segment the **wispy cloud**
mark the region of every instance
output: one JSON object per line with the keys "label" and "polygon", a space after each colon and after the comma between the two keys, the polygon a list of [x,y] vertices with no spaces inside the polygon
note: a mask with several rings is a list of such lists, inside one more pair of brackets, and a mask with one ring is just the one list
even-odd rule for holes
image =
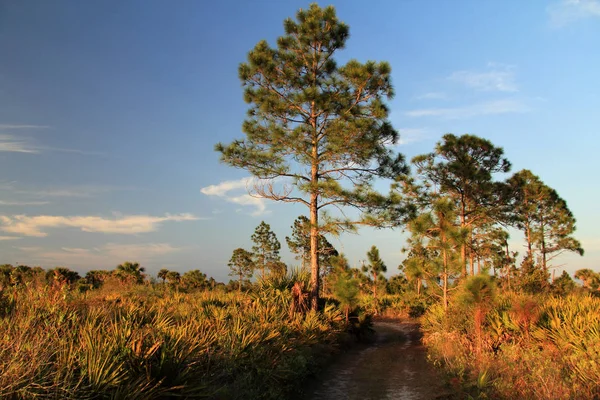
{"label": "wispy cloud", "polygon": [[447,78],[452,81],[458,82],[476,90],[486,91],[517,92],[518,88],[515,79],[515,67],[513,66],[493,63],[489,63],[485,71],[461,70],[453,73]]}
{"label": "wispy cloud", "polygon": [[75,266],[79,267],[83,266],[97,268],[113,268],[120,263],[126,260],[134,260],[140,262],[147,262],[156,261],[156,258],[185,250],[181,247],[176,247],[168,243],[153,243],[123,244],[110,243],[98,247],[88,248],[75,248],[63,247],[59,249],[46,249],[38,247],[14,247],[22,251],[27,259],[44,264]]}
{"label": "wispy cloud", "polygon": [[196,220],[201,219],[190,214],[181,214],[173,215],[167,214],[163,216],[135,215],[118,215],[113,218],[107,218],[95,216],[56,216],[44,215],[36,216],[16,215],[12,216],[0,215],[0,230],[10,233],[20,234],[25,236],[44,237],[48,235],[45,230],[62,227],[77,228],[85,232],[92,232],[122,234],[130,235],[155,231],[163,222],[172,221],[176,222]]}
{"label": "wispy cloud", "polygon": [[[254,185],[255,180],[251,177],[247,177],[239,180],[231,181],[225,181],[215,185],[210,185],[200,189],[201,193],[210,196],[220,197],[229,202],[245,206],[251,206],[256,209],[250,215],[257,216],[262,215],[266,213],[266,199],[259,197],[255,197],[247,193],[243,194],[239,194],[239,190],[243,189],[249,192]],[[231,192],[238,192],[238,194],[231,194]]]}
{"label": "wispy cloud", "polygon": [[15,240],[21,239],[21,237],[9,236],[0,236],[0,241],[4,241]]}
{"label": "wispy cloud", "polygon": [[429,92],[420,95],[415,98],[418,100],[445,100],[449,98],[447,94],[443,92]]}
{"label": "wispy cloud", "polygon": [[67,148],[49,146],[40,144],[30,137],[23,136],[21,133],[17,134],[13,133],[7,133],[5,132],[24,130],[42,129],[49,128],[49,126],[17,124],[0,124],[0,152],[10,152],[34,154],[39,154],[45,152],[62,152],[86,155],[103,155],[103,153]]}
{"label": "wispy cloud", "polygon": [[42,251],[43,249],[42,247],[36,246],[24,246],[20,247],[14,246],[12,247],[23,252],[29,252],[27,253]]}
{"label": "wispy cloud", "polygon": [[0,199],[0,206],[37,206],[49,204],[49,202],[43,201],[1,201]]}
{"label": "wispy cloud", "polygon": [[10,152],[34,154],[39,154],[45,152],[56,152],[71,153],[83,155],[89,155],[100,156],[104,155],[104,153],[87,151],[75,149],[54,147],[36,144],[31,138],[19,138],[14,135],[0,134],[0,152]]}
{"label": "wispy cloud", "polygon": [[473,117],[483,115],[489,115],[513,113],[523,113],[529,111],[529,107],[520,100],[508,99],[497,100],[460,107],[446,108],[432,108],[411,110],[405,113],[410,117],[424,117],[431,116],[449,119],[460,119]]}
{"label": "wispy cloud", "polygon": [[36,154],[40,152],[40,150],[31,144],[30,141],[15,137],[16,136],[5,134],[0,134],[0,152],[12,152],[23,153]]}
{"label": "wispy cloud", "polygon": [[404,145],[425,140],[427,139],[430,133],[429,129],[423,128],[401,128],[398,130],[400,134],[400,139],[397,145]]}
{"label": "wispy cloud", "polygon": [[48,126],[36,125],[26,124],[0,124],[0,130],[9,130],[30,129],[46,129],[50,127]]}
{"label": "wispy cloud", "polygon": [[[16,195],[21,195],[26,197],[38,199],[71,197],[78,198],[88,198],[95,197],[102,194],[120,190],[130,190],[134,188],[112,186],[108,185],[79,185],[59,187],[43,188],[45,187],[33,188],[19,186],[14,182],[4,182],[0,184],[0,190]],[[12,203],[19,203],[21,202],[15,201]]]}
{"label": "wispy cloud", "polygon": [[547,13],[548,13],[551,26],[558,28],[565,26],[578,20],[593,17],[600,18],[600,0],[561,0],[547,7]]}

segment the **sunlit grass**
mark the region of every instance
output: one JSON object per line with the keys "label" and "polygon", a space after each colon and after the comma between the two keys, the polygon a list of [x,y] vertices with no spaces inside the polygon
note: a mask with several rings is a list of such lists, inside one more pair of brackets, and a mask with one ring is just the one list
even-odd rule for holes
{"label": "sunlit grass", "polygon": [[122,399],[191,398],[282,398],[295,388],[300,378],[310,373],[316,344],[333,344],[342,329],[342,315],[336,307],[328,306],[323,313],[290,313],[291,294],[288,290],[265,288],[252,294],[213,292],[177,293],[148,286],[108,288],[81,294],[62,288],[38,286],[4,291],[0,300],[0,398],[12,399],[29,398],[83,399],[100,398]]}
{"label": "sunlit grass", "polygon": [[491,393],[493,398],[510,399],[518,398],[537,399],[559,398],[564,399],[591,399],[600,397],[600,298],[584,295],[572,295],[564,298],[540,297],[509,292],[499,296],[492,304],[483,325],[483,350],[479,355],[475,350],[477,346],[477,336],[473,321],[472,307],[458,302],[446,313],[438,306],[433,306],[423,317],[423,327],[430,356],[436,365],[440,365],[463,383],[463,388],[480,393]]}

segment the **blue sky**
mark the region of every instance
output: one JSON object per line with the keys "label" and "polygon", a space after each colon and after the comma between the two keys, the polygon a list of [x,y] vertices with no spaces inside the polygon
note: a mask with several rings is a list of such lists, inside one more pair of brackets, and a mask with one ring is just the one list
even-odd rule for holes
{"label": "blue sky", "polygon": [[[220,164],[213,144],[239,138],[246,108],[236,70],[248,52],[261,38],[273,43],[283,32],[282,21],[310,3],[289,1],[51,1],[0,1],[0,261],[49,267],[64,265],[81,272],[93,269],[111,269],[124,260],[139,260],[153,275],[161,267],[182,271],[198,268],[220,280],[227,280],[227,261],[236,247],[251,248],[250,236],[262,219],[271,225],[282,243],[284,260],[293,262],[283,240],[302,208],[255,199],[246,194],[244,180],[249,174]],[[504,148],[514,172],[527,167],[565,198],[578,221],[576,234],[586,251],[586,256],[564,255],[555,262],[568,271],[600,267],[598,158],[600,115],[600,52],[600,0],[498,1],[472,1],[334,1],[339,18],[349,25],[351,36],[337,60],[385,60],[391,63],[396,96],[390,103],[392,122],[402,135],[398,150],[408,158],[431,151],[444,132],[477,134]],[[391,274],[401,261],[405,237],[400,230],[360,230],[359,234],[330,239],[357,266],[373,243],[378,246]],[[511,241],[513,249],[523,252],[521,238],[515,234]]]}

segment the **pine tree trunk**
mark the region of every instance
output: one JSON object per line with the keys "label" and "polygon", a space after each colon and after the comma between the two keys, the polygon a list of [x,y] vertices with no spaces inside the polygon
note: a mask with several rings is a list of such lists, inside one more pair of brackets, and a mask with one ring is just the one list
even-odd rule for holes
{"label": "pine tree trunk", "polygon": [[530,228],[529,223],[526,223],[526,235],[527,241],[528,255],[532,258],[533,258],[532,251],[532,245],[531,232]]}
{"label": "pine tree trunk", "polygon": [[311,225],[310,234],[311,272],[311,307],[314,311],[318,310],[319,288],[319,270],[318,247],[318,184],[318,150],[316,140],[315,140],[312,151],[313,159],[311,171],[311,183],[313,186],[310,201],[310,221]]}
{"label": "pine tree trunk", "polygon": [[446,255],[444,250],[444,261],[445,267],[444,265],[443,284],[443,301],[444,309],[448,309],[448,295],[447,297],[448,291],[448,276],[446,262]]}
{"label": "pine tree trunk", "polygon": [[[463,277],[466,277],[468,272],[467,273],[466,256],[466,243],[461,244],[461,253],[462,273]],[[466,225],[466,208],[464,202],[462,200],[460,220],[461,224],[461,228],[464,228]]]}
{"label": "pine tree trunk", "polygon": [[548,272],[547,265],[546,246],[545,239],[544,224],[544,220],[542,216],[540,225],[541,231],[540,237],[541,241],[541,242],[542,264],[544,272],[546,273]]}
{"label": "pine tree trunk", "polygon": [[376,278],[377,276],[375,272],[373,272],[373,293],[375,300],[377,297],[377,280]]}
{"label": "pine tree trunk", "polygon": [[[310,216],[311,229],[310,234],[311,266],[311,308],[316,311],[318,310],[319,290],[319,271],[318,244],[318,197],[319,165],[318,132],[315,111],[315,102],[312,100],[311,107],[310,124],[313,130],[312,135],[312,142],[311,179]],[[317,64],[313,61],[313,86],[316,86],[317,72]]]}
{"label": "pine tree trunk", "polygon": [[[446,248],[443,248],[443,303],[445,311],[448,307],[448,295],[447,297],[448,289],[448,259],[447,252]],[[442,241],[442,245],[445,246],[446,242],[445,235],[442,233],[441,237]]]}
{"label": "pine tree trunk", "polygon": [[511,290],[510,279],[510,272],[511,274],[510,267],[510,256],[508,244],[508,241],[505,241],[506,253],[506,266],[507,274],[508,288],[509,292]]}
{"label": "pine tree trunk", "polygon": [[[470,267],[471,275],[475,275],[474,254],[473,250],[471,247],[469,250],[469,263]],[[472,246],[472,240],[470,240],[471,244]]]}

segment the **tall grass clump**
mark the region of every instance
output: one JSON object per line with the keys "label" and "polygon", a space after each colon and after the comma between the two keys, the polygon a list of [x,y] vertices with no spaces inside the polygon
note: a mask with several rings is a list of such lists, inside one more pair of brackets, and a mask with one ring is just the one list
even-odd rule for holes
{"label": "tall grass clump", "polygon": [[299,381],[315,369],[320,346],[335,344],[343,327],[343,315],[336,307],[326,307],[325,312],[289,312],[293,299],[288,286],[275,287],[266,285],[253,293],[227,293],[215,291],[179,293],[138,285],[95,290],[83,293],[64,287],[45,286],[12,288],[3,291],[0,296],[0,399],[52,398],[57,399],[160,399],[174,398],[267,399],[284,398],[298,389]]}
{"label": "tall grass clump", "polygon": [[[468,293],[473,290],[473,282],[467,281],[455,297],[446,313],[441,306],[432,306],[423,317],[424,341],[428,348],[430,359],[448,372],[453,383],[467,394],[481,398],[516,399],[589,399],[600,398],[600,298],[579,294],[560,298],[548,296],[542,297],[510,292],[496,296],[491,288],[478,297]],[[484,286],[479,281],[480,289]]]}

